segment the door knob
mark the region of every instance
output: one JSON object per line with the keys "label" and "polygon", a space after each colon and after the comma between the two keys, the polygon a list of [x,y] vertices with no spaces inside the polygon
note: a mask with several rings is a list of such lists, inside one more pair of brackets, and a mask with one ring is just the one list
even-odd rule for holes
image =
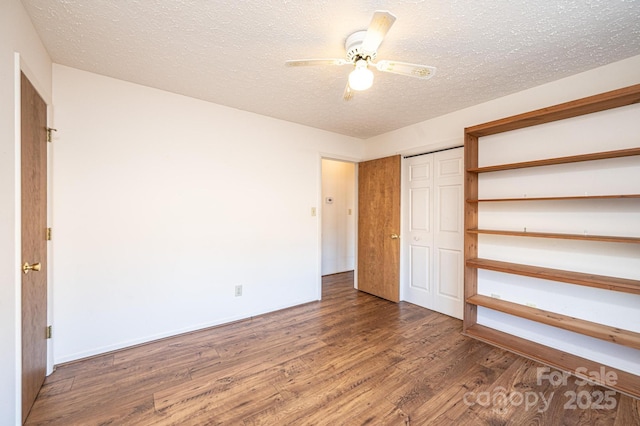
{"label": "door knob", "polygon": [[398,234],[391,234],[391,239],[398,239],[400,238]]}
{"label": "door knob", "polygon": [[30,264],[27,262],[25,262],[22,267],[23,273],[26,274],[30,271],[40,271],[41,269],[41,265],[39,262],[31,264]]}

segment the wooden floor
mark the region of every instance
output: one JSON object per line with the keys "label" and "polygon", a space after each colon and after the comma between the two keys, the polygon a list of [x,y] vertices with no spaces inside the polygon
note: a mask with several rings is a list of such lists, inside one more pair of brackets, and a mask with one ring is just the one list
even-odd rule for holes
{"label": "wooden floor", "polygon": [[345,273],[326,277],[323,282],[323,300],[235,323],[161,341],[58,367],[46,381],[27,420],[27,424],[85,425],[392,425],[621,425],[640,425],[640,401],[620,394],[610,395],[605,388],[577,384],[574,377],[569,378],[566,385],[552,386],[547,380],[537,385],[537,363],[462,336],[460,321],[407,303],[395,304],[352,289],[353,274]]}

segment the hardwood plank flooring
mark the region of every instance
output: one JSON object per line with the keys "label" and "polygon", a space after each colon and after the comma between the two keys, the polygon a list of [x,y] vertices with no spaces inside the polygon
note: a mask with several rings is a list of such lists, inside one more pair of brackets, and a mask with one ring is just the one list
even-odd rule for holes
{"label": "hardwood plank flooring", "polygon": [[353,273],[342,273],[323,278],[323,300],[226,325],[175,337],[60,366],[46,381],[25,424],[32,425],[400,425],[602,425],[625,426],[640,425],[640,400],[612,392],[602,387],[581,384],[570,376],[564,384],[554,386],[547,379],[538,384],[538,363],[461,335],[461,321],[403,302],[396,304],[353,289]]}

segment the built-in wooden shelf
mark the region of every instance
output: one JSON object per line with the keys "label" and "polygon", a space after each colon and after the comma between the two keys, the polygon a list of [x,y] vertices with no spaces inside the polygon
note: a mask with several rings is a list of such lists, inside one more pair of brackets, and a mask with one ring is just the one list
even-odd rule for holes
{"label": "built-in wooden shelf", "polygon": [[466,260],[466,266],[479,269],[483,269],[547,280],[567,283],[596,288],[633,294],[640,294],[640,281],[636,280],[585,273],[555,269],[543,267],[519,264],[480,258],[475,258]]}
{"label": "built-in wooden shelf", "polygon": [[610,342],[619,344],[637,349],[640,349],[640,333],[638,333],[585,320],[516,303],[492,297],[477,294],[471,296],[466,299],[467,302],[475,305],[484,307],[529,320],[559,328]]}
{"label": "built-in wooden shelf", "polygon": [[572,163],[598,160],[631,156],[640,155],[640,147],[634,148],[611,151],[592,153],[570,156],[545,159],[514,163],[502,164],[491,166],[468,168],[467,171],[474,173],[482,173],[509,170],[545,166]]}
{"label": "built-in wooden shelf", "polygon": [[602,368],[606,372],[614,372],[618,380],[598,384],[636,398],[640,398],[640,381],[636,375],[550,347],[478,324],[466,328],[463,334],[476,339],[560,370],[565,371],[583,379],[589,379],[589,372],[600,372]]}
{"label": "built-in wooden shelf", "polygon": [[[536,322],[562,328],[580,334],[610,341],[636,350],[640,349],[640,333],[615,328],[594,321],[615,314],[615,312],[597,312],[590,316],[591,321],[581,320],[564,315],[485,296],[478,295],[478,270],[484,269],[634,294],[638,294],[638,281],[508,263],[478,258],[480,234],[488,234],[509,236],[640,244],[640,237],[632,228],[627,236],[613,236],[535,232],[482,229],[479,223],[480,202],[493,202],[607,199],[613,204],[618,202],[613,199],[640,198],[637,194],[621,195],[546,197],[501,198],[483,199],[478,188],[483,173],[584,162],[590,162],[589,167],[596,170],[604,164],[601,160],[634,156],[640,156],[640,145],[630,148],[561,157],[485,166],[480,165],[481,138],[488,136],[640,103],[640,84],[631,86],[465,128],[465,230],[464,307],[463,334],[579,376],[582,370],[598,371],[602,368],[617,373],[617,382],[603,384],[614,389],[640,399],[640,380],[637,375],[618,370],[578,356],[478,324],[478,313],[479,307],[514,315]],[[544,188],[539,188],[538,193],[543,193]]]}
{"label": "built-in wooden shelf", "polygon": [[640,244],[640,237],[605,236],[604,235],[574,234],[554,233],[515,231],[479,229],[468,229],[467,232],[473,234],[486,234],[510,236],[557,239],[578,240],[623,243],[629,243]]}
{"label": "built-in wooden shelf", "polygon": [[570,200],[598,200],[621,199],[633,199],[640,198],[640,194],[617,194],[615,195],[596,195],[574,196],[537,197],[507,198],[476,199],[469,199],[465,201],[472,203],[483,202],[501,202],[524,201],[547,201]]}

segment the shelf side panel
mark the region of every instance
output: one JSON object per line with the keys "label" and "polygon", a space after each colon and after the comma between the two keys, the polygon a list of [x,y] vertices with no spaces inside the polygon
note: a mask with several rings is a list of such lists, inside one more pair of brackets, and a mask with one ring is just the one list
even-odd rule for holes
{"label": "shelf side panel", "polygon": [[[478,138],[474,136],[465,135],[464,154],[465,166],[465,172],[464,195],[465,199],[478,198],[478,174],[466,171],[470,168],[474,168],[478,166]],[[464,265],[464,293],[466,297],[477,293],[477,269]],[[478,207],[477,203],[465,203],[464,218],[464,229],[477,228],[478,224]],[[478,254],[478,235],[476,235],[465,232],[464,241],[464,248],[465,264],[467,259],[477,258]],[[477,306],[465,302],[463,316],[463,329],[473,326],[477,321]]]}

